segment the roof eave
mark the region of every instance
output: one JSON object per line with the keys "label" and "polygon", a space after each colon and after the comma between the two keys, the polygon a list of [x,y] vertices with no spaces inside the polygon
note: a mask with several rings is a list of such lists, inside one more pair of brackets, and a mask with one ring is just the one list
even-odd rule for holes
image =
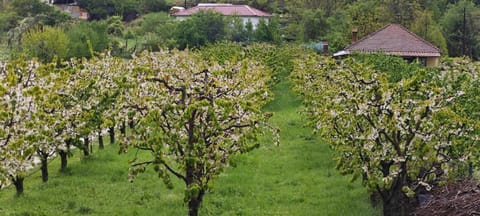
{"label": "roof eave", "polygon": [[[253,17],[266,18],[270,18],[274,16],[272,15],[265,16],[255,15],[239,15],[235,14],[229,15],[221,14],[225,16],[230,16],[247,17]],[[183,14],[179,15],[177,14],[173,14],[170,16],[181,17],[189,17],[195,15],[193,14],[189,14],[187,15]]]}
{"label": "roof eave", "polygon": [[340,51],[339,51],[333,54],[333,57],[338,57],[346,55],[350,55],[351,54],[350,51],[342,50]]}
{"label": "roof eave", "polygon": [[348,55],[351,54],[355,53],[364,54],[379,54],[392,55],[404,57],[441,57],[441,53],[439,52],[419,52],[391,51],[384,51],[364,50],[343,50],[334,54],[334,56]]}

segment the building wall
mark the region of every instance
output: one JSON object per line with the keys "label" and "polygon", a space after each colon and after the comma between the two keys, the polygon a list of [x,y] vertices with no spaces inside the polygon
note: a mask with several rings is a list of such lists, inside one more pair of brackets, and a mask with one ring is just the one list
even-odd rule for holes
{"label": "building wall", "polygon": [[[267,24],[268,22],[269,18],[259,17],[241,17],[242,20],[244,25],[250,21],[252,23],[253,29],[256,29],[261,19],[264,19]],[[177,16],[176,19],[180,21],[182,21],[187,19],[190,17],[182,16]]]}
{"label": "building wall", "polygon": [[253,27],[253,29],[257,29],[256,28],[258,25],[261,19],[265,20],[265,21],[268,25],[268,18],[258,17],[242,17],[242,19],[244,26],[250,21],[252,23]]}
{"label": "building wall", "polygon": [[80,9],[80,14],[79,19],[83,20],[87,20],[89,19],[89,15],[88,11],[84,10],[85,9]]}
{"label": "building wall", "polygon": [[89,15],[87,11],[83,9],[76,5],[62,4],[55,4],[56,7],[65,12],[69,13],[72,17],[74,19],[76,19],[87,20]]}
{"label": "building wall", "polygon": [[177,15],[176,20],[183,21],[189,18],[189,17],[182,16],[178,16]]}
{"label": "building wall", "polygon": [[435,67],[439,66],[440,61],[440,57],[427,57],[426,60],[426,66],[429,67]]}

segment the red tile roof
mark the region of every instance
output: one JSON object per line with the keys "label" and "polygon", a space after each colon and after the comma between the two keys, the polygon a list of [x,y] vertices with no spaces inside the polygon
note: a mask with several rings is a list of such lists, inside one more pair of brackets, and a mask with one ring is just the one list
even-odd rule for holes
{"label": "red tile roof", "polygon": [[251,7],[247,5],[242,5],[222,4],[198,4],[197,6],[184,10],[179,11],[171,15],[176,16],[190,16],[196,13],[201,10],[213,10],[224,15],[232,15],[252,17],[268,17],[273,16],[270,14],[262,11]]}
{"label": "red tile roof", "polygon": [[390,24],[377,31],[346,47],[343,51],[336,54],[337,56],[354,52],[371,53],[375,52],[376,53],[380,52],[382,53],[401,56],[422,57],[436,57],[441,55],[440,49],[413,33],[401,25],[394,24]]}

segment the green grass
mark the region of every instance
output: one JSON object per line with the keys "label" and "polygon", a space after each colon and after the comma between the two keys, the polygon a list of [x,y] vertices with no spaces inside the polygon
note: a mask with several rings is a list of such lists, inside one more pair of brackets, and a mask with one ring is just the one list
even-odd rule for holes
{"label": "green grass", "polygon": [[0,192],[0,215],[155,215],[155,211],[170,215],[186,214],[183,207],[183,192],[179,181],[175,181],[177,186],[174,190],[166,190],[161,180],[151,170],[140,176],[132,183],[128,183],[128,160],[132,158],[134,151],[122,156],[117,154],[118,146],[107,146],[104,151],[95,152],[93,157],[85,158],[78,156],[70,158],[68,171],[64,173],[58,173],[60,161],[56,160],[50,164],[50,179],[48,183],[42,185],[40,173],[36,173],[27,179],[24,197],[14,198],[14,188]]}
{"label": "green grass", "polygon": [[[304,127],[305,121],[298,112],[301,108],[301,103],[290,90],[289,82],[283,81],[275,86],[276,99],[267,106],[266,110],[276,113],[271,122],[281,129],[281,146],[273,146],[270,139],[265,138],[262,147],[251,152],[233,159],[233,166],[228,168],[216,181],[214,190],[206,195],[201,211],[201,215],[378,215],[378,211],[370,207],[368,196],[364,188],[357,182],[351,184],[350,177],[339,175],[332,160],[332,152],[325,143],[311,133],[311,129]],[[141,174],[132,184],[127,181],[128,160],[133,158],[134,151],[123,155],[117,155],[118,146],[110,145],[103,151],[97,151],[91,158],[83,158],[77,153],[69,162],[69,172],[59,174],[59,161],[55,160],[50,165],[50,181],[45,184],[41,183],[40,173],[36,173],[26,180],[25,196],[18,198],[14,197],[15,190],[11,188],[0,192],[0,215],[153,215],[186,215],[186,207],[183,203],[183,186],[181,182],[174,179],[175,189],[169,191],[149,168],[147,173]]]}
{"label": "green grass", "polygon": [[[9,59],[10,57],[10,50],[5,43],[1,43],[0,41],[0,61],[5,61]],[[7,40],[1,37],[0,38],[2,40]]]}
{"label": "green grass", "polygon": [[379,215],[379,211],[372,208],[365,189],[357,182],[350,182],[351,177],[339,175],[335,168],[335,163],[332,159],[332,152],[329,147],[313,134],[311,129],[304,127],[306,122],[299,113],[301,109],[301,102],[290,90],[290,82],[283,81],[276,85],[275,91],[276,99],[266,107],[267,110],[275,113],[271,120],[273,124],[281,129],[281,141],[278,147],[266,143],[259,149],[251,153],[237,157],[234,161],[238,165],[234,168],[229,168],[216,182],[216,190],[205,197],[203,212],[209,215],[345,215]]}

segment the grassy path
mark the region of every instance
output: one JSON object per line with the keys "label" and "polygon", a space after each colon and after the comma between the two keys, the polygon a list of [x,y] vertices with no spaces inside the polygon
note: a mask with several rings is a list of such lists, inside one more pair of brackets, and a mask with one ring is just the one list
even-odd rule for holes
{"label": "grassy path", "polygon": [[[281,144],[277,147],[272,145],[270,140],[266,139],[260,148],[248,154],[237,157],[233,161],[237,166],[229,168],[217,179],[214,191],[207,194],[200,215],[243,215],[260,216],[267,215],[304,216],[317,215],[325,216],[332,215],[351,216],[374,215],[378,212],[371,208],[365,191],[358,182],[350,184],[349,177],[340,176],[334,168],[335,164],[331,159],[332,151],[316,137],[311,135],[311,129],[302,127],[306,123],[298,113],[301,108],[301,103],[290,90],[288,82],[282,81],[275,88],[276,99],[266,108],[275,114],[271,122],[281,129]],[[69,173],[58,173],[59,161],[55,160],[50,165],[50,181],[42,185],[40,173],[35,174],[26,180],[25,196],[14,199],[14,188],[0,191],[0,215],[11,216],[27,215],[31,216],[50,215],[123,215],[127,216],[144,215],[186,215],[186,208],[183,204],[183,186],[180,181],[174,180],[176,187],[172,190],[166,189],[161,180],[149,168],[146,174],[141,174],[132,184],[127,181],[128,160],[133,158],[133,151],[125,155],[117,155],[118,146],[108,145],[104,151],[96,151],[91,158],[85,159],[77,153],[69,162]]]}
{"label": "grassy path", "polygon": [[276,147],[266,143],[259,149],[250,154],[241,156],[237,160],[238,166],[225,172],[217,182],[217,190],[206,197],[205,213],[212,215],[345,215],[374,215],[378,212],[371,208],[368,200],[368,196],[364,188],[358,182],[350,183],[350,177],[340,176],[335,169],[335,163],[332,159],[332,153],[327,144],[321,142],[319,138],[312,135],[312,129],[304,127],[305,121],[300,114],[301,102],[290,89],[290,83],[284,78],[275,88],[275,100],[271,102],[266,109],[275,113],[272,119],[272,123],[281,129],[281,141],[280,146]]}

